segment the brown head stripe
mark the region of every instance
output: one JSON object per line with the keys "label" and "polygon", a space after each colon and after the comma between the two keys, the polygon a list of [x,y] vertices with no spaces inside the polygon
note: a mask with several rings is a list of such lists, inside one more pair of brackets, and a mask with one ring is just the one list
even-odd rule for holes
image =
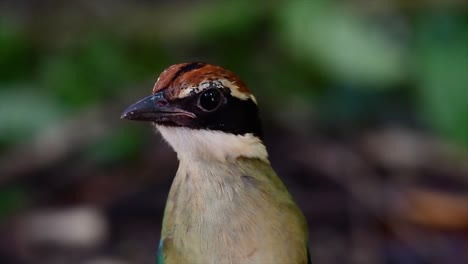
{"label": "brown head stripe", "polygon": [[239,91],[246,94],[252,94],[243,81],[232,72],[219,66],[197,62],[185,63],[173,65],[164,70],[161,74],[153,89],[153,94],[162,90],[167,90],[167,97],[176,99],[181,92],[181,91],[187,88],[195,87],[199,86],[201,82],[205,81],[225,79],[237,86]]}

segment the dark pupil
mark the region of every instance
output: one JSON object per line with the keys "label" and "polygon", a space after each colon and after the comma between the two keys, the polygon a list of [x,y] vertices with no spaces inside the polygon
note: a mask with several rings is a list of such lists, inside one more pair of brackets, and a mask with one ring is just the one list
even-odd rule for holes
{"label": "dark pupil", "polygon": [[209,111],[213,110],[217,107],[218,107],[221,97],[220,93],[218,90],[214,89],[211,89],[206,91],[201,95],[200,102],[200,106],[204,109]]}

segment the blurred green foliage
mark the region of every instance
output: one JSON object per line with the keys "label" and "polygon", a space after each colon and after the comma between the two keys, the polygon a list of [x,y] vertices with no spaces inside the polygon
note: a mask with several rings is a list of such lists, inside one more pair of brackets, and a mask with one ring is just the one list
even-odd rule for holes
{"label": "blurred green foliage", "polygon": [[33,87],[20,85],[12,86],[0,90],[0,118],[1,122],[0,129],[0,146],[21,142],[33,136],[46,126],[55,123],[65,115],[65,111],[55,99],[40,93]]}
{"label": "blurred green foliage", "polygon": [[431,12],[423,16],[418,17],[416,21],[415,54],[414,58],[415,66],[415,78],[417,82],[418,99],[424,114],[424,118],[437,129],[450,137],[468,145],[468,30],[467,16],[452,10],[452,12]]}
{"label": "blurred green foliage", "polygon": [[143,147],[143,134],[141,129],[134,128],[136,129],[123,128],[99,140],[94,144],[89,146],[84,152],[84,156],[88,159],[98,163],[112,164],[114,162],[123,160],[127,161],[131,161],[137,158]]}
{"label": "blurred green foliage", "polygon": [[396,40],[389,37],[382,28],[371,27],[369,21],[348,9],[338,6],[335,2],[319,0],[317,1],[294,1],[286,5],[286,9],[279,13],[281,17],[282,32],[284,33],[283,40],[290,45],[288,51],[306,64],[318,64],[322,70],[336,81],[341,81],[346,83],[371,84],[374,88],[379,89],[403,79],[405,75],[403,45]]}
{"label": "blurred green foliage", "polygon": [[[330,122],[354,122],[359,126],[363,116],[373,115],[377,120],[393,106],[395,90],[401,91],[398,100],[409,103],[415,113],[405,112],[401,115],[416,115],[428,126],[454,140],[468,144],[468,42],[467,12],[448,6],[413,6],[410,13],[400,2],[391,2],[389,7],[372,6],[367,9],[354,2],[324,1],[256,1],[232,1],[187,3],[183,6],[125,2],[120,8],[110,8],[105,16],[72,3],[59,14],[53,5],[39,10],[32,17],[42,16],[42,21],[6,14],[0,22],[0,146],[9,147],[31,137],[49,125],[69,119],[92,106],[113,102],[135,87],[139,87],[137,94],[148,94],[151,87],[140,87],[140,83],[156,79],[157,74],[168,65],[182,61],[199,60],[220,64],[237,72],[258,94],[260,99],[270,110],[294,97],[301,97],[310,102],[310,109],[319,108],[319,117]],[[135,137],[125,136],[127,132],[116,132],[119,136],[93,147],[98,156],[109,156],[108,150],[114,154],[120,150],[133,152],[138,143],[128,143]]]}
{"label": "blurred green foliage", "polygon": [[27,193],[26,195],[26,190],[18,186],[11,186],[11,187],[0,190],[0,221],[2,218],[14,213],[17,208],[25,206],[29,203]]}
{"label": "blurred green foliage", "polygon": [[26,81],[31,81],[32,65],[35,65],[37,57],[35,53],[34,45],[20,25],[16,25],[11,21],[6,21],[2,20],[0,24],[0,70],[0,79],[2,87],[6,84]]}

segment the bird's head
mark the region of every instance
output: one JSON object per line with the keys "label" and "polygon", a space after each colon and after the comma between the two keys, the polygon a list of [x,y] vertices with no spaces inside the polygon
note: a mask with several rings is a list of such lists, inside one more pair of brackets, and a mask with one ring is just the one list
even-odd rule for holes
{"label": "bird's head", "polygon": [[122,115],[123,119],[149,121],[154,123],[163,136],[178,154],[179,158],[200,159],[214,159],[223,160],[240,157],[257,158],[267,161],[267,153],[261,140],[262,134],[256,99],[244,83],[232,72],[218,66],[197,62],[172,65],[162,72],[154,86],[152,95],[144,98],[127,108]]}

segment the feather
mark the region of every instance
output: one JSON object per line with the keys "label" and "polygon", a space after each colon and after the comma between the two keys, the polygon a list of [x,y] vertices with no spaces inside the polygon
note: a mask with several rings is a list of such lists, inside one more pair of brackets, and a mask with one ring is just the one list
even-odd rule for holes
{"label": "feather", "polygon": [[157,260],[157,264],[164,264],[163,253],[162,251],[163,247],[163,241],[161,238],[159,244],[158,249]]}
{"label": "feather", "polygon": [[182,159],[169,195],[164,217],[162,234],[164,259],[166,263],[286,263],[303,264],[308,263],[307,240],[307,229],[304,217],[284,185],[268,163],[258,159],[240,157],[232,161],[213,163],[192,159],[188,162]]}

